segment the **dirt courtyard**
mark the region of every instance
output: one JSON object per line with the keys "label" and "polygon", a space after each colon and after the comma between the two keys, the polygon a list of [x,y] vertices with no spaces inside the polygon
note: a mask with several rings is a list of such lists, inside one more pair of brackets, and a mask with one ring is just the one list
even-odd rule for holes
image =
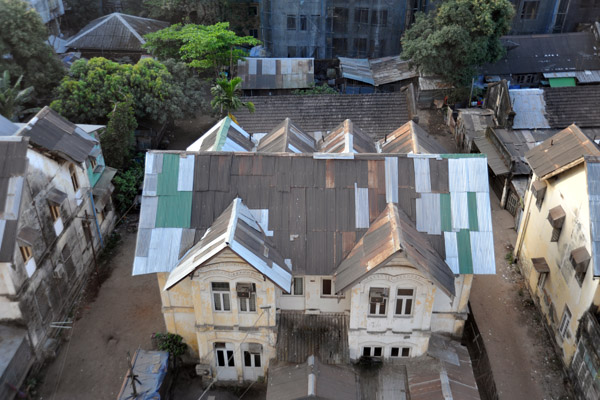
{"label": "dirt courtyard", "polygon": [[136,233],[129,233],[120,229],[121,240],[116,249],[113,257],[106,267],[111,269],[111,275],[103,284],[95,301],[87,304],[83,303],[72,330],[65,330],[62,337],[71,338],[61,345],[56,359],[41,371],[42,381],[37,389],[36,399],[52,400],[93,399],[116,399],[127,370],[127,351],[134,353],[137,348],[151,349],[151,334],[165,329],[157,280],[155,274],[133,277],[131,275],[136,237]]}

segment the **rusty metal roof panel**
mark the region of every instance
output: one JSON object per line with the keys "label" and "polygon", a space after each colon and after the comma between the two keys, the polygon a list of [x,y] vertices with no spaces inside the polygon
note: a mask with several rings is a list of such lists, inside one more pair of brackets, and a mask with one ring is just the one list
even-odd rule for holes
{"label": "rusty metal roof panel", "polygon": [[479,150],[479,152],[487,156],[488,164],[491,170],[498,176],[503,175],[507,175],[510,171],[504,162],[502,157],[498,151],[489,139],[485,137],[481,137],[479,138],[475,138],[474,142]]}
{"label": "rusty metal roof panel", "polygon": [[543,91],[543,96],[545,103],[545,109],[549,125],[553,128],[562,129],[572,124],[576,124],[579,128],[595,128],[600,127],[600,113],[598,113],[598,104],[600,101],[600,88],[596,85],[587,85],[583,86],[558,88],[545,88]]}
{"label": "rusty metal roof panel", "polygon": [[406,154],[410,153],[421,154],[442,154],[447,152],[443,147],[422,128],[413,121],[409,121],[402,126],[386,136],[378,142],[380,148],[382,153],[401,153]]}
{"label": "rusty metal roof panel", "polygon": [[160,30],[170,25],[166,22],[119,13],[113,13],[94,20],[87,25],[72,38],[66,42],[66,46],[73,49],[84,50],[127,51],[131,51],[144,52],[141,45],[146,42],[143,36],[147,34]]}
{"label": "rusty metal roof panel", "polygon": [[583,161],[584,156],[600,156],[600,151],[594,143],[575,125],[571,125],[532,149],[526,153],[526,159],[534,173],[541,179],[546,179],[560,172],[566,167],[572,166]]}
{"label": "rusty metal roof panel", "polygon": [[374,59],[358,59],[339,57],[342,76],[345,78],[354,80],[377,86],[400,81],[407,79],[418,77],[418,72],[410,67],[409,62],[401,59],[399,55]]}
{"label": "rusty metal roof panel", "polygon": [[238,61],[238,75],[242,80],[242,89],[248,90],[261,89],[299,89],[308,88],[314,84],[314,58],[245,58],[247,59]]}
{"label": "rusty metal roof panel", "polygon": [[58,115],[57,113],[46,106],[33,117],[16,135],[30,137],[30,142],[33,146],[40,147],[64,159],[80,164],[85,161],[98,141],[74,124]]}
{"label": "rusty metal roof panel", "polygon": [[224,151],[247,152],[253,151],[256,146],[256,142],[249,133],[245,131],[228,116],[219,121],[203,135],[186,149],[188,151],[202,151],[206,152],[215,151]]}
{"label": "rusty metal roof panel", "polygon": [[551,127],[548,118],[545,98],[543,89],[510,89],[509,94],[512,106],[516,114],[514,118],[512,129],[546,129]]}
{"label": "rusty metal roof panel", "polygon": [[376,148],[372,139],[350,120],[348,119],[339,125],[328,135],[324,139],[320,144],[320,151],[326,153],[377,153]]}
{"label": "rusty metal roof panel", "polygon": [[261,139],[258,145],[257,152],[265,152],[269,153],[276,152],[305,153],[313,153],[316,149],[316,144],[314,138],[300,130],[288,117],[284,121]]}

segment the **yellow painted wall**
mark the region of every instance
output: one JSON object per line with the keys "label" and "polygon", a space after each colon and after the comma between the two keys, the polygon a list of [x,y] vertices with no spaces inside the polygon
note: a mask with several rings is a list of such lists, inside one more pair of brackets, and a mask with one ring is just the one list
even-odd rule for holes
{"label": "yellow painted wall", "polygon": [[[529,189],[525,198],[525,210],[519,230],[516,247],[526,281],[533,296],[537,297],[547,321],[554,330],[556,342],[563,348],[563,359],[568,366],[575,351],[578,321],[591,304],[598,289],[597,281],[593,281],[593,262],[590,262],[586,275],[581,286],[577,282],[574,269],[569,258],[572,250],[584,245],[592,255],[590,235],[589,208],[586,174],[583,163],[547,180],[547,188],[541,208],[538,210],[535,197]],[[563,207],[566,217],[558,242],[551,242],[552,228],[548,219],[549,209],[559,205]],[[553,306],[554,312],[544,298],[544,292],[537,286],[540,274],[533,268],[531,258],[544,257],[550,270],[544,285],[544,289]],[[568,337],[563,339],[558,332],[566,304],[572,315],[568,330]],[[538,179],[534,174],[532,181]]]}

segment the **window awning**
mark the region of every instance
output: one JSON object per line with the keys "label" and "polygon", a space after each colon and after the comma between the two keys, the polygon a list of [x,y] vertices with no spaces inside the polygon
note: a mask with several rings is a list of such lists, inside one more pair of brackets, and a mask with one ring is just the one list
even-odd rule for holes
{"label": "window awning", "polygon": [[57,205],[61,205],[67,198],[67,194],[55,188],[51,188],[48,192],[46,196],[48,201],[53,203]]}
{"label": "window awning", "polygon": [[532,183],[532,190],[535,197],[539,199],[540,198],[544,197],[547,185],[546,183],[542,181],[537,180]]}
{"label": "window awning", "polygon": [[531,260],[533,264],[534,267],[538,273],[549,273],[550,271],[549,267],[544,257],[541,257],[537,258],[532,258]]}
{"label": "window awning", "polygon": [[24,227],[19,230],[17,237],[18,241],[30,246],[33,246],[35,241],[36,234],[36,230],[30,227]]}
{"label": "window awning", "polygon": [[561,229],[565,219],[566,215],[566,214],[563,208],[559,205],[549,210],[548,219],[554,229]]}

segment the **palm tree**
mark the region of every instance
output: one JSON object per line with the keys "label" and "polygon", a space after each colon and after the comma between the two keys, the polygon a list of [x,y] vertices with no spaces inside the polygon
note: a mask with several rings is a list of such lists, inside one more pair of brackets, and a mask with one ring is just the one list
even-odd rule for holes
{"label": "palm tree", "polygon": [[9,72],[7,69],[0,78],[0,114],[9,119],[15,122],[22,114],[33,113],[39,111],[39,108],[35,108],[25,109],[25,104],[31,100],[31,96],[34,89],[33,86],[20,90],[20,86],[23,76],[23,74],[19,77],[14,85],[11,85]]}
{"label": "palm tree", "polygon": [[246,107],[250,112],[254,112],[255,108],[253,102],[244,102],[240,99],[242,78],[238,77],[229,80],[225,77],[216,80],[216,85],[211,88],[211,94],[213,95],[213,99],[211,102],[211,106],[215,109],[219,109],[222,116],[227,115],[231,116],[231,112],[235,111],[242,107]]}

